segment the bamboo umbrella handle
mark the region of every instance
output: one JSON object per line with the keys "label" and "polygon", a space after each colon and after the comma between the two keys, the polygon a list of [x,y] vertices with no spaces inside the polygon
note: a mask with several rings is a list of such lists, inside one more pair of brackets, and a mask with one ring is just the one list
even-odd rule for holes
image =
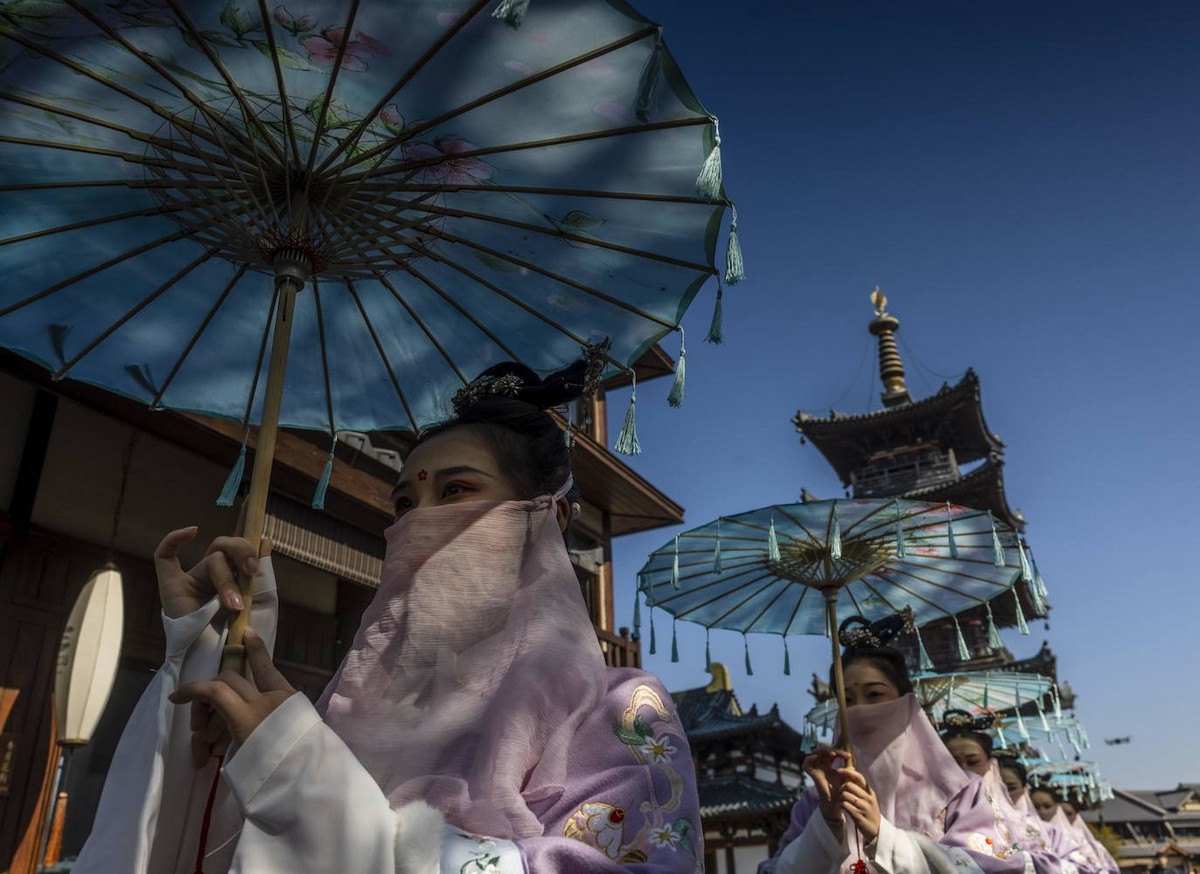
{"label": "bamboo umbrella handle", "polygon": [[838,638],[837,601],[839,589],[835,587],[823,590],[826,603],[827,621],[831,640],[834,677],[837,698],[840,729],[836,744],[848,753],[847,767],[853,768],[853,761],[851,749],[852,740],[845,694],[844,675],[841,651]]}
{"label": "bamboo umbrella handle", "polygon": [[[250,491],[245,503],[242,536],[253,544],[261,544],[265,525],[266,508],[286,371],[293,322],[296,294],[304,284],[289,276],[283,276],[277,284],[279,295],[272,346],[264,395],[263,411],[256,441]],[[242,642],[251,614],[253,575],[238,573],[238,584],[244,607],[233,617],[222,654],[220,670],[244,671],[244,647]]]}

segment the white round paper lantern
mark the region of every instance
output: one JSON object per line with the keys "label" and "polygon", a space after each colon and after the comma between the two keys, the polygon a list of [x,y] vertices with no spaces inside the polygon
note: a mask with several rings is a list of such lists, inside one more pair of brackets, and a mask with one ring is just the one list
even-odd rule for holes
{"label": "white round paper lantern", "polygon": [[121,573],[110,563],[92,574],[72,608],[62,639],[58,656],[55,691],[60,745],[80,745],[88,743],[105,707],[115,681],[123,633],[123,602]]}

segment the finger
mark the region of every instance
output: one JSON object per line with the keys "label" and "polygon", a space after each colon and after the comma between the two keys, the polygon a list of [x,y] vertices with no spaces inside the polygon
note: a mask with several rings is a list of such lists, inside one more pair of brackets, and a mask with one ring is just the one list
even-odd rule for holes
{"label": "finger", "polygon": [[264,640],[252,629],[247,628],[243,641],[246,648],[247,660],[255,686],[260,692],[283,691],[294,691],[287,679],[281,674],[273,662]]}
{"label": "finger", "polygon": [[190,727],[193,732],[205,728],[214,718],[214,714],[211,707],[203,702],[194,702],[191,708]]}
{"label": "finger", "polygon": [[240,537],[225,536],[215,538],[206,552],[206,556],[218,553],[223,554],[232,566],[248,574],[257,573],[259,552],[250,542]]}
{"label": "finger", "polygon": [[268,556],[271,554],[273,547],[273,542],[270,538],[264,537],[260,540],[258,555],[260,559]]}
{"label": "finger", "polygon": [[244,701],[250,701],[260,697],[260,692],[252,680],[235,671],[225,670],[218,674],[215,680],[226,684]]}
{"label": "finger", "polygon": [[185,544],[193,540],[198,532],[198,526],[190,526],[169,532],[160,542],[155,550],[154,557],[156,568],[160,573],[173,574],[182,574],[182,568],[178,559],[178,550]]}
{"label": "finger", "polygon": [[182,686],[169,696],[169,700],[176,705],[195,702],[205,703],[218,713],[222,720],[232,728],[234,724],[240,722],[247,705],[245,699],[225,682],[224,677],[216,680],[191,682]]}
{"label": "finger", "polygon": [[234,612],[242,610],[244,600],[233,569],[224,553],[220,552],[211,552],[193,572],[196,576],[207,577],[217,593],[222,605]]}
{"label": "finger", "polygon": [[835,771],[847,787],[853,785],[867,789],[867,784],[866,779],[862,773],[854,769],[848,768],[840,768]]}

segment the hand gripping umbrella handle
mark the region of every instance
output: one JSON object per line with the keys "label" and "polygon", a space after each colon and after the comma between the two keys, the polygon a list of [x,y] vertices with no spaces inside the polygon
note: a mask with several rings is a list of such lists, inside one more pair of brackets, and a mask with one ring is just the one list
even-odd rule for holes
{"label": "hand gripping umbrella handle", "polygon": [[852,740],[845,694],[844,674],[841,651],[838,638],[837,601],[839,589],[834,587],[823,590],[826,603],[826,611],[832,649],[832,661],[839,719],[839,735],[836,739],[836,746],[847,752],[846,767],[854,768],[851,747]]}
{"label": "hand gripping umbrella handle", "polygon": [[[262,416],[256,440],[250,490],[244,505],[244,520],[242,536],[251,543],[262,543],[271,470],[275,448],[295,305],[296,294],[303,285],[286,278],[277,284],[279,295],[267,380],[264,391]],[[242,642],[250,618],[253,577],[239,573],[238,584],[244,607],[232,618],[221,660],[220,670],[244,671],[245,651]]]}

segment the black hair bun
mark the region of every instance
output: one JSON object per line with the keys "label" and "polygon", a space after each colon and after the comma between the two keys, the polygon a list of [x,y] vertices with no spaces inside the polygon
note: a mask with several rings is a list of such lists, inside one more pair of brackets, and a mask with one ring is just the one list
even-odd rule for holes
{"label": "black hair bun", "polygon": [[913,617],[911,608],[907,607],[900,612],[876,621],[872,622],[860,616],[852,616],[843,621],[839,627],[838,634],[839,643],[846,649],[881,649],[888,645],[890,641],[902,632],[913,630]]}
{"label": "black hair bun", "polygon": [[526,365],[515,362],[504,362],[491,366],[455,394],[452,402],[457,415],[483,401],[499,397],[510,398],[524,402],[543,410],[559,407],[595,392],[606,362],[610,341],[606,340],[585,347],[582,356],[568,366],[542,377]]}
{"label": "black hair bun", "polygon": [[944,730],[974,733],[986,731],[994,727],[998,720],[996,716],[991,714],[978,716],[973,715],[964,710],[954,708],[945,710],[940,726]]}

